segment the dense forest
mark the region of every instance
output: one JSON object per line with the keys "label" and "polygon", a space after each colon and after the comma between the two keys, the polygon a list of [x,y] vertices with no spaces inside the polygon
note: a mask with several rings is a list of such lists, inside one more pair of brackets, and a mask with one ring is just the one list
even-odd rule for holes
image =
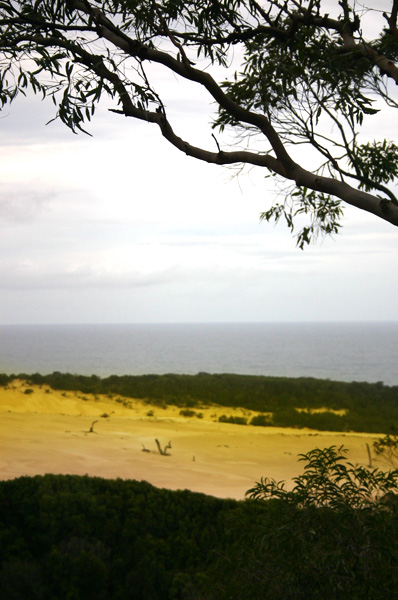
{"label": "dense forest", "polygon": [[167,599],[180,598],[183,589],[188,588],[209,564],[212,549],[220,551],[223,545],[223,515],[234,510],[236,503],[185,491],[175,492],[159,490],[144,482],[115,480],[109,481],[98,478],[47,475],[0,482],[1,523],[0,560],[0,600],[26,599],[77,600]]}
{"label": "dense forest", "polygon": [[[386,386],[382,383],[350,382],[340,382],[310,378],[292,378],[200,373],[196,375],[181,375],[175,374],[131,376],[113,376],[102,378],[95,375],[85,376],[55,372],[47,375],[36,374],[0,375],[0,385],[7,386],[14,378],[24,379],[33,384],[41,385],[46,384],[55,390],[78,391],[82,393],[105,394],[111,397],[120,396],[142,399],[151,404],[160,405],[172,404],[185,408],[199,408],[211,404],[248,409],[260,413],[252,419],[250,424],[259,426],[304,427],[321,430],[340,431],[358,431],[374,433],[388,433],[392,425],[398,425],[398,386]],[[238,423],[249,424],[243,417]],[[317,413],[317,409],[328,409]],[[332,411],[340,411],[339,415]]]}
{"label": "dense forest", "polygon": [[[286,492],[274,482],[261,482],[247,501],[223,500],[187,491],[170,491],[156,488],[144,482],[58,475],[26,477],[0,482],[0,600],[263,600],[326,600],[373,600],[397,597],[398,573],[398,512],[393,491],[397,490],[398,472],[390,474],[353,469],[346,464],[334,447],[311,454],[306,475],[299,477],[294,491]],[[344,479],[344,486],[336,486],[336,477]],[[375,494],[370,498],[365,486]]]}

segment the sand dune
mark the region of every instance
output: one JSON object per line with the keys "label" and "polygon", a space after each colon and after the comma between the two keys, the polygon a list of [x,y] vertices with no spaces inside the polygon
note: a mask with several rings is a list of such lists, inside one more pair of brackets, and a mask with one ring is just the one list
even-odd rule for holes
{"label": "sand dune", "polygon": [[[368,434],[318,432],[303,430],[235,425],[216,421],[221,414],[244,414],[249,417],[254,413],[213,406],[195,410],[203,414],[202,418],[182,417],[178,407],[161,408],[126,398],[87,395],[80,393],[55,391],[43,386],[29,386],[24,382],[15,382],[7,388],[0,388],[0,480],[23,476],[50,473],[87,475],[114,478],[145,480],[157,486],[172,489],[188,489],[222,497],[242,499],[247,489],[263,476],[289,481],[302,472],[302,465],[297,462],[297,455],[318,447],[343,444],[348,448],[350,461],[368,465],[367,444],[371,445],[377,436]],[[155,439],[163,446],[171,442],[170,456],[161,456],[157,450]]]}

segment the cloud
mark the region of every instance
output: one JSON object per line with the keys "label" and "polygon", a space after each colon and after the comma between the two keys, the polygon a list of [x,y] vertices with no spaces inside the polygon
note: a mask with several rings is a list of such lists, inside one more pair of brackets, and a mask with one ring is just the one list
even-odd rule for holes
{"label": "cloud", "polygon": [[42,191],[29,189],[29,185],[2,183],[0,186],[0,218],[4,225],[5,222],[16,223],[32,223],[41,217],[46,213],[51,202],[55,195],[54,191]]}
{"label": "cloud", "polygon": [[[3,113],[0,153],[0,228],[0,286],[4,294],[2,321],[25,322],[99,321],[266,320],[377,318],[395,318],[393,298],[398,294],[394,276],[398,255],[396,229],[352,207],[345,211],[343,234],[300,252],[284,224],[259,223],[259,212],[268,209],[277,192],[263,170],[257,169],[231,181],[232,171],[201,163],[178,152],[163,139],[156,127],[107,113],[106,105],[99,109],[90,128],[95,137],[75,136],[58,121],[45,127],[44,123],[54,116],[54,105],[31,96],[19,99]],[[159,90],[166,95],[166,108],[178,135],[210,150],[215,148],[210,133],[208,95],[197,96],[195,85],[184,86],[177,78],[171,86],[165,77],[159,84]],[[394,134],[393,121],[376,116],[377,130]]]}
{"label": "cloud", "polygon": [[0,263],[0,288],[11,290],[39,290],[82,289],[93,289],[108,288],[112,289],[146,287],[158,285],[164,282],[172,283],[175,278],[172,268],[149,272],[135,270],[114,272],[108,269],[103,269],[86,264],[66,266],[55,270],[51,264],[45,265],[26,260],[16,263],[4,262]]}
{"label": "cloud", "polygon": [[[38,240],[31,236],[31,232],[21,232],[20,246],[11,239],[8,244],[15,250],[3,251],[3,259],[0,265],[0,286],[5,289],[115,288],[131,288],[147,286],[182,285],[229,286],[242,282],[261,279],[265,273],[273,272],[275,277],[287,272],[294,272],[294,252],[276,251],[264,257],[251,236],[215,236],[180,237],[172,232],[158,236],[150,231],[151,241],[135,240],[134,227],[130,231],[130,236],[119,236],[117,227],[108,242],[103,241],[107,231],[102,229],[93,236],[93,227],[82,226],[77,232],[75,228],[50,230],[45,235],[44,223]],[[91,240],[87,232],[83,243],[83,231],[91,232]],[[130,230],[122,228],[124,234]]]}

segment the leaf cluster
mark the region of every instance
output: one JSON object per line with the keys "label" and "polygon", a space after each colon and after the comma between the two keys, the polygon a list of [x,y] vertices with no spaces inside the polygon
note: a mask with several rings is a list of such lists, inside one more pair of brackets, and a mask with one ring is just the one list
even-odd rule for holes
{"label": "leaf cluster", "polygon": [[264,480],[248,492],[250,500],[228,520],[230,544],[212,568],[214,588],[204,596],[208,600],[219,598],[238,600],[244,596],[254,600],[281,598],[288,600],[322,600],[329,597],[338,600],[380,600],[384,597],[394,595],[398,579],[396,567],[398,550],[396,532],[398,517],[395,504],[385,505],[385,493],[396,499],[398,472],[384,473],[354,466],[347,462],[343,448],[332,447],[323,449],[316,449],[301,457],[305,464],[304,473],[295,479],[295,486],[290,492],[273,480]]}
{"label": "leaf cluster", "polygon": [[398,146],[390,141],[384,140],[381,142],[375,141],[365,144],[357,145],[355,155],[352,159],[353,164],[363,178],[358,187],[368,192],[373,189],[374,182],[379,183],[389,183],[394,181],[398,176]]}
{"label": "leaf cluster", "polygon": [[392,427],[392,432],[376,440],[373,444],[373,449],[377,455],[385,457],[390,464],[396,469],[398,466],[398,430],[396,427]]}
{"label": "leaf cluster", "polygon": [[340,201],[328,195],[308,189],[307,187],[292,188],[290,193],[286,196],[284,204],[275,203],[271,208],[260,214],[260,219],[269,222],[273,221],[276,225],[282,216],[283,216],[290,231],[293,232],[296,227],[298,215],[309,215],[310,219],[310,223],[302,228],[296,235],[296,244],[302,250],[320,235],[330,235],[337,234],[341,226],[339,221],[343,215],[343,210]]}
{"label": "leaf cluster", "polygon": [[305,462],[304,473],[293,479],[295,485],[291,491],[287,491],[283,482],[277,482],[271,479],[263,479],[247,492],[247,496],[254,500],[266,500],[277,498],[293,504],[298,507],[328,507],[334,509],[362,509],[375,506],[385,494],[398,492],[398,470],[386,472],[375,469],[371,470],[348,462],[346,455],[347,450],[342,446],[333,446],[323,449],[316,448],[304,455],[300,455],[299,460]]}

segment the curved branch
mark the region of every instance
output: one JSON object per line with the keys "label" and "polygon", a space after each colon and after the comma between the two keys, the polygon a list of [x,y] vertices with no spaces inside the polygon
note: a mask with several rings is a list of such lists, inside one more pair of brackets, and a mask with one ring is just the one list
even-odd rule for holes
{"label": "curved branch", "polygon": [[394,62],[378,52],[368,44],[364,42],[357,43],[353,37],[347,36],[344,42],[344,50],[348,52],[355,51],[359,52],[364,57],[368,59],[371,63],[379,68],[383,74],[384,74],[395,81],[396,85],[398,85],[398,68]]}
{"label": "curved branch", "polygon": [[322,176],[316,175],[298,166],[294,178],[297,185],[302,186],[337,197],[349,204],[373,214],[398,227],[398,205],[388,200],[379,198],[371,194],[356,189],[345,182]]}
{"label": "curved branch", "polygon": [[[82,0],[69,0],[68,4],[76,10],[84,13],[95,24],[96,33],[127,55],[141,61],[152,61],[162,65],[185,79],[199,83],[208,91],[212,98],[238,122],[254,126],[267,138],[271,145],[275,156],[242,151],[230,152],[210,152],[192,145],[175,134],[161,107],[158,113],[135,107],[128,91],[129,83],[124,81],[115,70],[111,71],[106,65],[103,56],[90,53],[76,41],[67,39],[54,29],[53,35],[46,36],[32,32],[13,40],[13,52],[18,41],[33,42],[42,47],[51,46],[65,49],[72,54],[75,61],[88,68],[95,74],[111,83],[115,94],[119,97],[122,109],[113,111],[138,119],[157,124],[163,136],[175,147],[189,156],[210,163],[221,165],[236,163],[246,163],[264,167],[301,186],[333,196],[398,226],[398,207],[391,202],[354,188],[344,182],[312,173],[294,162],[288,153],[282,140],[265,115],[253,112],[241,106],[229,97],[209,74],[196,68],[187,60],[179,61],[165,52],[154,48],[130,37],[113,24],[99,9]],[[354,43],[356,49],[361,46],[349,40],[347,45]],[[368,53],[369,48],[363,45]]]}
{"label": "curved branch", "polygon": [[398,227],[398,206],[390,201],[378,198],[368,193],[356,189],[344,182],[327,177],[317,175],[303,168],[296,164],[293,173],[289,174],[285,171],[283,164],[278,160],[270,155],[266,154],[261,155],[244,151],[232,152],[210,152],[192,145],[175,134],[165,115],[155,112],[143,111],[134,107],[130,114],[126,115],[125,111],[113,111],[158,125],[164,137],[173,145],[187,155],[206,162],[221,165],[236,163],[247,163],[267,168],[283,177],[294,181],[297,185],[337,197],[349,204],[373,214]]}
{"label": "curved branch", "polygon": [[194,44],[199,44],[207,46],[222,45],[230,44],[233,45],[252,40],[256,37],[261,34],[276,38],[285,39],[291,36],[290,32],[277,27],[261,25],[256,26],[258,27],[244,29],[240,31],[234,31],[224,36],[220,35],[214,38],[205,38],[189,32],[183,32],[173,31],[174,36],[181,39],[186,42]]}
{"label": "curved branch", "polygon": [[137,40],[133,40],[112,24],[97,8],[89,7],[80,0],[70,0],[76,9],[88,14],[92,13],[98,24],[97,30],[100,35],[109,41],[116,47],[122,50],[131,56],[136,57],[143,61],[148,60],[161,64],[185,79],[199,83],[204,87],[219,105],[227,111],[237,120],[257,127],[268,139],[277,157],[282,163],[287,173],[294,168],[294,163],[269,120],[262,114],[254,113],[242,107],[225,94],[210,74],[195,68],[190,64],[178,60],[165,52],[151,48]]}
{"label": "curved branch", "polygon": [[270,154],[262,154],[245,151],[237,151],[227,152],[223,151],[215,152],[208,151],[202,148],[193,145],[176,135],[168,120],[165,115],[161,112],[146,111],[138,108],[131,104],[128,108],[124,106],[123,110],[110,109],[111,112],[151,123],[157,124],[164,138],[172,144],[177,149],[189,156],[208,163],[220,165],[224,165],[240,163],[251,164],[255,166],[264,167],[283,177],[287,177],[287,174],[281,162]]}

